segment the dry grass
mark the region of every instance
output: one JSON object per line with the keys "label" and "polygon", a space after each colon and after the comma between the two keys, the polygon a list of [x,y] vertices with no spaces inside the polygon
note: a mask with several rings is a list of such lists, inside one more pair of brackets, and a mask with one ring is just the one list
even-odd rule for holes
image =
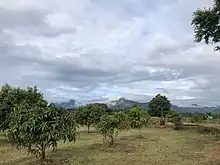
{"label": "dry grass", "polygon": [[[203,149],[212,144],[214,140],[212,136],[208,135],[203,135],[191,130],[179,131],[175,131],[169,128],[164,129],[156,128],[146,128],[141,131],[144,138],[137,138],[139,131],[135,130],[130,130],[126,132],[122,132],[119,136],[114,146],[109,147],[102,141],[102,137],[95,133],[88,134],[87,132],[82,129],[79,137],[76,143],[60,143],[58,151],[52,154],[48,153],[53,161],[46,162],[49,164],[66,165],[139,165],[210,165],[209,159],[206,156],[209,151],[208,149]],[[26,152],[13,149],[7,143],[4,139],[4,137],[0,137],[0,159],[0,164],[5,165],[36,165],[40,164],[35,158],[34,156],[28,156]]]}
{"label": "dry grass", "polygon": [[210,164],[215,165],[220,165],[220,155],[219,157],[220,151],[220,142],[216,142],[216,143],[211,144],[204,148],[204,152],[208,153],[210,153],[206,155],[206,160],[210,162]]}

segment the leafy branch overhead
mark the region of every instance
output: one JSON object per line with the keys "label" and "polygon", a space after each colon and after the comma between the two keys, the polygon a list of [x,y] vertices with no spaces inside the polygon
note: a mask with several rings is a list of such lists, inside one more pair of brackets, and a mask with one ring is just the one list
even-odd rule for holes
{"label": "leafy branch overhead", "polygon": [[220,44],[219,46],[220,38],[220,0],[215,0],[214,6],[212,8],[208,8],[200,9],[196,10],[193,14],[192,24],[194,29],[195,36],[195,40],[196,42],[200,42],[204,40],[206,44],[207,44],[211,43],[215,45],[215,49],[216,51],[220,51]]}

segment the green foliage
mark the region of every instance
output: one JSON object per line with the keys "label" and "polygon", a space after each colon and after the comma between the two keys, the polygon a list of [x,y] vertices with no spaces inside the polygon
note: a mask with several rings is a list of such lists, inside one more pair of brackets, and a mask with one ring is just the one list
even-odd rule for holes
{"label": "green foliage", "polygon": [[213,118],[216,119],[220,119],[220,112],[217,112],[213,113]]}
{"label": "green foliage", "polygon": [[213,113],[213,118],[218,120],[217,121],[219,124],[220,122],[220,112],[217,112]]}
{"label": "green foliage", "polygon": [[7,129],[6,135],[11,143],[19,149],[27,149],[29,153],[33,154],[37,157],[39,157],[44,160],[45,158],[46,149],[51,148],[54,150],[57,148],[57,142],[60,140],[64,140],[64,143],[67,140],[72,141],[76,141],[76,131],[77,125],[74,118],[73,114],[66,111],[61,111],[56,107],[53,104],[49,105],[43,100],[38,100],[38,103],[34,105],[30,105],[27,103],[20,104],[11,112],[10,116],[9,129]]}
{"label": "green foliage", "polygon": [[166,119],[163,117],[161,117],[160,119],[160,123],[159,121],[160,125],[162,125],[162,126],[166,125]]}
{"label": "green foliage", "polygon": [[172,110],[168,112],[165,117],[166,118],[168,122],[172,122],[173,117],[176,116],[177,112],[176,112],[173,110]]}
{"label": "green foliage", "polygon": [[193,112],[184,112],[180,113],[182,116],[187,118],[191,118],[193,114],[191,113]]}
{"label": "green foliage", "polygon": [[24,103],[29,105],[31,106],[37,104],[39,100],[46,102],[47,101],[43,100],[43,95],[39,92],[38,91],[36,85],[34,88],[28,87],[26,89],[16,88],[7,84],[3,86],[2,87],[0,91],[0,129],[5,130],[9,127],[9,121],[8,119],[10,114],[16,106],[20,106],[19,105]]}
{"label": "green foliage", "polygon": [[219,51],[220,49],[219,43],[220,39],[220,0],[215,0],[215,3],[213,7],[211,8],[200,9],[196,10],[193,14],[192,24],[194,29],[195,37],[195,41],[197,42],[201,42],[203,39],[207,45],[208,44],[211,43],[210,42],[216,45],[215,50]]}
{"label": "green foliage", "polygon": [[178,130],[183,128],[183,124],[181,115],[177,113],[176,115],[172,117],[172,121],[174,125],[174,129]]}
{"label": "green foliage", "polygon": [[101,104],[89,104],[85,106],[83,106],[78,108],[75,113],[77,122],[78,123],[82,125],[86,125],[88,129],[88,133],[89,131],[90,126],[99,122],[102,115],[105,115],[103,114],[107,113],[107,106],[105,106]]}
{"label": "green foliage", "polygon": [[161,117],[162,115],[162,117],[169,113],[169,112],[171,108],[171,104],[167,97],[165,96],[163,96],[159,94],[157,95],[150,101],[149,106],[150,109],[149,110],[150,115],[153,116],[157,116]]}
{"label": "green foliage", "polygon": [[121,111],[117,111],[119,112],[116,112],[113,114],[118,121],[119,125],[118,124],[117,129],[122,130],[126,130],[130,128],[130,122],[128,116],[125,112]]}
{"label": "green foliage", "polygon": [[100,122],[96,125],[97,127],[97,131],[107,140],[108,140],[110,145],[113,145],[115,142],[116,138],[118,135],[120,130],[124,130],[124,129],[128,128],[127,117],[125,113],[121,112],[116,112],[112,115],[107,114],[102,116]]}
{"label": "green foliage", "polygon": [[136,128],[140,129],[144,126],[147,126],[149,124],[150,116],[147,111],[142,109],[139,107],[133,107],[129,110],[128,114],[131,128]]}
{"label": "green foliage", "polygon": [[201,123],[202,122],[204,118],[203,119],[203,115],[199,114],[194,114],[193,116],[192,114],[191,121],[193,123]]}
{"label": "green foliage", "polygon": [[174,125],[174,129],[179,130],[177,129],[182,129],[183,128],[182,115],[181,114],[174,111],[170,111],[166,116],[166,117],[168,121],[173,123]]}

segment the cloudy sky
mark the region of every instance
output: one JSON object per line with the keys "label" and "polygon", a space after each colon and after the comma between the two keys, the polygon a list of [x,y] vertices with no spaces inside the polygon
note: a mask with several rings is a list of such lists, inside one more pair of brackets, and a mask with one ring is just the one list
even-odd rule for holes
{"label": "cloudy sky", "polygon": [[165,94],[175,105],[189,105],[193,103],[209,105],[220,105],[220,53],[213,52],[213,47],[202,44],[193,43],[193,30],[191,26],[192,12],[199,8],[212,5],[212,0],[105,0],[0,0],[0,85],[7,83],[21,87],[37,85],[49,101],[64,101],[70,99],[74,99],[82,103],[113,100],[122,97],[142,102],[147,101],[158,93]]}

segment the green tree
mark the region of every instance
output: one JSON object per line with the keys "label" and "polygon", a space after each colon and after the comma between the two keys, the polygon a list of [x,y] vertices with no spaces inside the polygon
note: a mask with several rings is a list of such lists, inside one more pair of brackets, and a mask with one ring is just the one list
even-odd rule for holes
{"label": "green tree", "polygon": [[176,116],[177,112],[173,110],[172,110],[168,112],[165,117],[166,118],[168,122],[172,122],[173,117]]}
{"label": "green tree", "polygon": [[210,42],[216,45],[215,48],[216,52],[220,50],[219,40],[220,42],[220,0],[215,0],[214,3],[213,7],[210,8],[198,9],[193,13],[192,25],[193,25],[195,36],[195,40],[196,42],[200,42],[204,40],[206,44],[209,44]]}
{"label": "green tree", "polygon": [[183,128],[182,116],[180,114],[176,113],[176,115],[172,116],[172,122],[174,125],[174,129],[178,130]]}
{"label": "green tree", "polygon": [[77,123],[81,124],[82,125],[86,125],[88,129],[88,132],[90,132],[90,126],[99,122],[101,117],[101,116],[105,114],[107,109],[106,108],[106,107],[101,104],[89,104],[85,106],[83,106],[78,108],[75,113],[77,121]]}
{"label": "green tree", "polygon": [[192,115],[191,120],[192,123],[201,123],[203,120],[203,115],[196,113]]}
{"label": "green tree", "polygon": [[217,119],[217,123],[220,123],[220,112],[217,112],[213,113],[213,118],[216,119]]}
{"label": "green tree", "polygon": [[100,133],[104,138],[105,139],[109,141],[109,145],[113,145],[114,144],[117,137],[120,131],[126,129],[128,125],[127,122],[128,121],[125,113],[121,112],[116,112],[112,115],[107,114],[102,116],[100,121],[99,122],[96,126],[98,133]]}
{"label": "green tree", "polygon": [[[8,128],[9,121],[8,119],[10,112],[12,112],[15,107],[23,103],[24,102],[29,105],[33,105],[37,104],[39,100],[43,100],[43,96],[38,90],[36,86],[32,87],[28,87],[24,89],[13,87],[8,84],[5,85],[0,88],[0,129],[5,130]],[[44,101],[46,102],[45,99]]]}
{"label": "green tree", "polygon": [[117,120],[119,124],[117,127],[118,129],[122,130],[126,130],[130,128],[130,123],[128,115],[123,111],[115,111],[117,112],[113,112],[115,113],[113,114]]}
{"label": "green tree", "polygon": [[149,106],[149,112],[151,116],[154,116],[163,117],[167,114],[168,114],[171,109],[171,104],[167,97],[160,94],[157,95],[150,101]]}
{"label": "green tree", "polygon": [[128,114],[131,128],[138,128],[140,132],[140,137],[141,135],[141,128],[148,125],[149,124],[150,116],[147,111],[142,109],[139,107],[134,106],[129,110]]}
{"label": "green tree", "polygon": [[43,100],[38,100],[38,103],[30,106],[28,103],[24,102],[15,107],[15,108],[10,114],[9,130],[7,128],[6,134],[10,142],[19,149],[27,149],[28,152],[35,155],[38,158],[44,160],[46,155],[46,150],[51,147],[54,151],[57,147],[57,141],[63,140],[75,141],[77,133],[76,132],[77,125],[73,113],[68,112],[59,110],[56,106],[52,105],[54,104],[49,105]]}

